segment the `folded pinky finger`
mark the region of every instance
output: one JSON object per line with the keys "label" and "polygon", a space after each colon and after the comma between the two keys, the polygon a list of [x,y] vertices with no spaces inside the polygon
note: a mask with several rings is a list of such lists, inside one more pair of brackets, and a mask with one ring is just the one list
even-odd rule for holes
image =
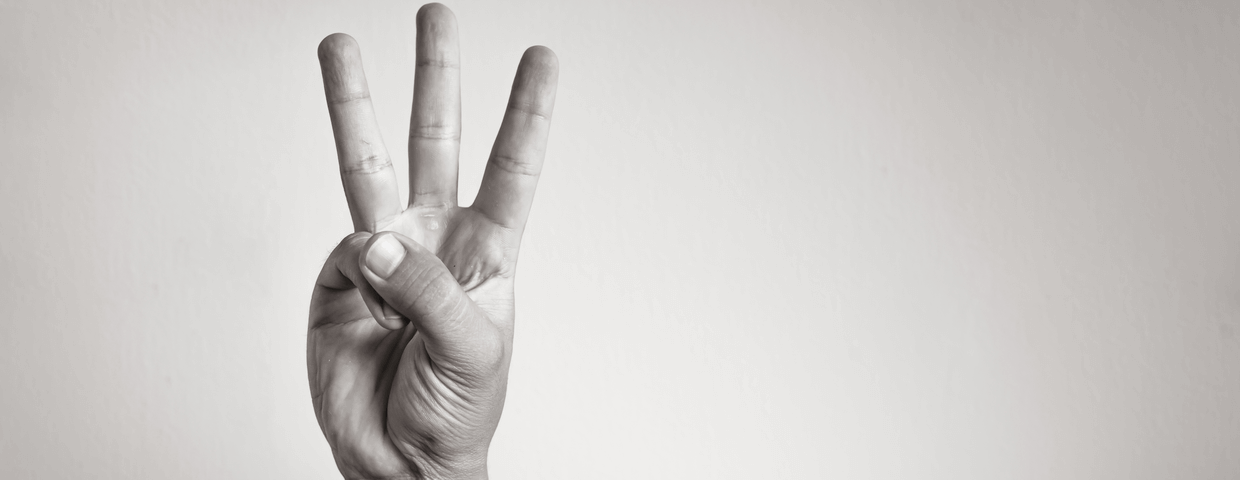
{"label": "folded pinky finger", "polygon": [[[356,289],[370,314],[381,327],[388,330],[395,330],[403,327],[409,322],[382,299],[366,279],[359,266],[358,260],[372,235],[368,232],[357,232],[344,238],[328,257],[316,282],[316,289],[323,289],[327,291],[347,291]],[[332,323],[325,320],[343,318],[347,321],[356,319],[335,315],[325,315],[319,320],[323,323]],[[331,307],[321,306],[312,306],[312,311],[333,311]],[[312,329],[318,323],[312,318]],[[320,297],[316,291],[315,300]]]}

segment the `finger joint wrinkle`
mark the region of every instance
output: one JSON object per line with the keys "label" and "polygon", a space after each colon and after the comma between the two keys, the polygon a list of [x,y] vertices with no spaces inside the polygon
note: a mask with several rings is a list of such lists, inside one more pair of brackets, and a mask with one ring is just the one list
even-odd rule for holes
{"label": "finger joint wrinkle", "polygon": [[524,161],[508,155],[492,153],[489,160],[489,164],[500,170],[517,175],[534,177],[539,175],[540,172],[538,168],[530,162]]}
{"label": "finger joint wrinkle", "polygon": [[340,93],[340,94],[328,97],[328,101],[329,105],[338,105],[351,103],[370,99],[370,95],[368,91],[361,91],[363,92],[347,93]]}
{"label": "finger joint wrinkle", "polygon": [[528,102],[512,102],[508,105],[508,109],[526,115],[549,122],[550,118],[549,114],[543,112],[533,104]]}
{"label": "finger joint wrinkle", "polygon": [[343,162],[341,166],[341,174],[371,174],[379,172],[391,167],[392,165],[390,158],[386,155],[369,155],[355,161]]}
{"label": "finger joint wrinkle", "polygon": [[410,139],[441,140],[460,140],[460,129],[453,126],[445,125],[433,125],[423,125],[415,126],[410,129]]}
{"label": "finger joint wrinkle", "polygon": [[420,59],[415,62],[416,67],[430,67],[444,69],[450,69],[454,70],[459,69],[459,65],[456,63],[451,61],[439,59]]}
{"label": "finger joint wrinkle", "polygon": [[412,290],[416,291],[410,304],[422,309],[430,315],[444,315],[449,306],[447,302],[451,300],[451,289],[446,285],[456,285],[455,279],[446,268],[427,268],[415,273],[415,277],[410,284]]}

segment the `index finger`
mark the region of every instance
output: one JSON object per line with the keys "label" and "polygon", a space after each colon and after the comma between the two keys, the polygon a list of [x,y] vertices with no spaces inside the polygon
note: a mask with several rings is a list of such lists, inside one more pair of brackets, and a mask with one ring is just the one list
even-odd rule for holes
{"label": "index finger", "polygon": [[401,212],[397,182],[390,158],[383,143],[375,117],[357,43],[352,37],[337,32],[325,38],[319,45],[318,52],[343,184],[355,230],[375,232]]}

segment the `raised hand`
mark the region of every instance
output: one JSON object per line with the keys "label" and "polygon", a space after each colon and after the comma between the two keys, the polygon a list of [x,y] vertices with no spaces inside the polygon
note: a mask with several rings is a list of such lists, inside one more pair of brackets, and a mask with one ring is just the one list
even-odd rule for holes
{"label": "raised hand", "polygon": [[377,127],[356,41],[344,34],[329,35],[319,46],[319,56],[344,188],[355,230],[330,254],[315,284],[310,310],[307,363],[315,413],[345,478],[485,478],[488,446],[502,413],[513,337],[514,309],[513,286],[520,241],[542,165],[555,94],[559,62],[546,47],[529,47],[520,61],[507,108],[474,204],[465,208],[457,206],[457,175],[461,121],[457,27],[450,9],[430,3],[418,11],[415,86],[409,140],[410,202],[400,205],[395,173]]}

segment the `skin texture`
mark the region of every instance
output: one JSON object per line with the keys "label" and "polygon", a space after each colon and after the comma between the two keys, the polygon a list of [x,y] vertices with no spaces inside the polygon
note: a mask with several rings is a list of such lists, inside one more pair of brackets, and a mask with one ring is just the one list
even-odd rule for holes
{"label": "skin texture", "polygon": [[520,241],[542,165],[559,71],[557,58],[547,47],[529,47],[520,61],[506,111],[476,199],[470,207],[457,206],[457,178],[461,123],[457,26],[452,12],[441,4],[428,4],[418,11],[415,90],[409,138],[411,201],[402,207],[392,163],[379,135],[356,41],[344,34],[333,34],[322,41],[318,51],[343,184],[356,232],[343,240],[326,261],[312,293],[307,344],[309,382],[316,416],[345,478],[421,478],[470,479],[487,477],[487,450],[503,409],[512,347],[514,316],[514,278]]}

